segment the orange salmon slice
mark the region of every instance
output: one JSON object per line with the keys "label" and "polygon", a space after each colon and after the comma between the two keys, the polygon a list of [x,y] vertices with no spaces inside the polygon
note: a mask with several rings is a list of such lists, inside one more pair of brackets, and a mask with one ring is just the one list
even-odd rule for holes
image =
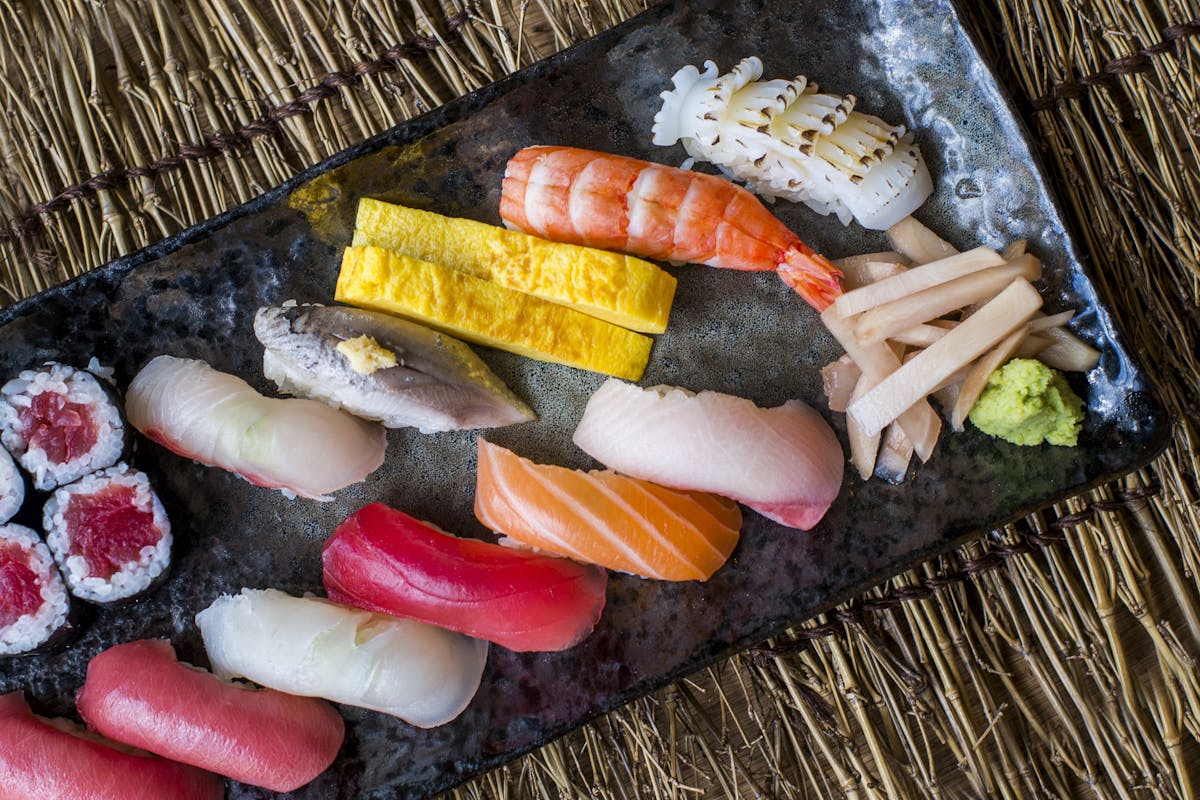
{"label": "orange salmon slice", "polygon": [[581,471],[553,465],[540,465],[480,438],[474,513],[483,524],[525,546],[643,577],[674,581],[706,580],[728,559],[739,538],[741,512],[735,501],[708,493],[678,491],[609,471]]}

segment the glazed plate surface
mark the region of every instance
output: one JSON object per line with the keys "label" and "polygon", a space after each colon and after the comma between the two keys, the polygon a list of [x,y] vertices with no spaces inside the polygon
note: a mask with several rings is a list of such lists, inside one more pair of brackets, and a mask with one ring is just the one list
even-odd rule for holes
{"label": "glazed plate surface", "polygon": [[[900,486],[860,481],[849,467],[842,493],[827,517],[811,534],[784,529],[748,511],[741,541],[730,562],[707,583],[668,584],[613,574],[603,620],[585,643],[559,654],[517,654],[493,646],[482,687],[465,714],[442,728],[420,731],[388,716],[342,707],[350,735],[334,768],[294,797],[387,799],[429,795],[551,739],[592,717],[818,612],[959,541],[1142,465],[1165,445],[1170,424],[1089,281],[1024,131],[991,73],[962,31],[950,0],[846,0],[838,3],[705,0],[657,7],[617,29],[339,155],[240,209],[0,313],[0,362],[8,374],[50,358],[83,366],[93,354],[112,367],[122,388],[157,353],[202,358],[268,392],[250,322],[258,306],[286,301],[331,302],[342,247],[349,243],[357,200],[365,195],[497,224],[503,165],[519,148],[537,143],[580,146],[677,165],[685,152],[650,144],[652,119],[674,70],[712,58],[723,71],[748,54],[762,57],[767,78],[804,74],[835,92],[856,94],[860,109],[913,128],[935,178],[936,194],[916,215],[955,246],[1002,245],[1021,237],[1045,262],[1047,310],[1078,309],[1072,328],[1102,351],[1101,364],[1075,384],[1087,403],[1087,423],[1079,448],[1018,448],[973,432],[944,436],[933,458]],[[141,441],[134,462],[151,473],[174,523],[177,540],[173,572],[164,586],[135,606],[93,610],[80,639],[59,654],[0,662],[0,691],[23,689],[42,712],[70,714],[89,659],[107,646],[142,637],[169,637],[186,660],[207,663],[193,616],[220,595],[248,587],[320,592],[320,546],[341,519],[367,502],[382,501],[463,535],[490,537],[472,514],[476,433],[421,434],[394,430],[384,468],[327,503],[288,499]],[[643,385],[668,384],[740,394],[768,406],[799,397],[822,411],[845,443],[844,419],[827,411],[818,369],[842,353],[810,308],[775,277],[684,265],[668,332],[657,339]],[[480,348],[484,360],[541,415],[535,423],[488,432],[487,438],[540,462],[587,469],[596,465],[571,443],[571,433],[601,376]],[[813,247],[832,258],[886,248],[884,237],[781,201],[773,211]],[[269,798],[268,792],[234,784],[230,798]]]}

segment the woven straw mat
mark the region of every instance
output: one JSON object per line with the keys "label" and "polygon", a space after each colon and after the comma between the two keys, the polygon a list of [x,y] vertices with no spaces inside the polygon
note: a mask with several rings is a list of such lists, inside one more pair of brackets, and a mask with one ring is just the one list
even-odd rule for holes
{"label": "woven straw mat", "polygon": [[[701,797],[1192,798],[1200,749],[1200,491],[1194,410],[1200,402],[1200,167],[1200,5],[1186,0],[962,0],[963,13],[1025,113],[1093,264],[1092,273],[1178,421],[1172,446],[1150,468],[984,538],[901,576],[757,649],[656,693],[451,793],[461,798],[696,798]],[[7,301],[26,296],[246,201],[343,148],[605,29],[643,9],[638,0],[393,0],[0,0],[0,149],[0,285]]]}

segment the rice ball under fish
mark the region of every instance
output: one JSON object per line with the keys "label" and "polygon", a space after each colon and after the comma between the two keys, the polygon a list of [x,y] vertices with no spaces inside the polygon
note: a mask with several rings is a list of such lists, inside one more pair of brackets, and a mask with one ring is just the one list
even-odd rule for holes
{"label": "rice ball under fish", "polygon": [[34,531],[22,525],[8,524],[0,527],[0,657],[30,653],[47,647],[70,633],[70,598],[50,551]]}
{"label": "rice ball under fish", "polygon": [[145,474],[122,463],[57,490],[45,504],[43,518],[48,544],[72,594],[81,599],[102,604],[130,599],[148,590],[164,576],[170,562],[173,537],[167,515]]}
{"label": "rice ball under fish", "polygon": [[126,445],[126,431],[119,407],[108,389],[90,372],[50,361],[42,367],[23,371],[0,389],[0,441],[32,477],[35,489],[49,490],[116,463],[121,457]]}

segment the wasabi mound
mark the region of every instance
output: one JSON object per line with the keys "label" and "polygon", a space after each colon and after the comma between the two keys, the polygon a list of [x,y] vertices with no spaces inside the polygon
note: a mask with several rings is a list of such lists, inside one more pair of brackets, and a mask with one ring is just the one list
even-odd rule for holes
{"label": "wasabi mound", "polygon": [[1045,442],[1055,445],[1076,446],[1083,417],[1083,402],[1070,388],[1062,374],[1033,359],[1017,359],[1010,361],[991,375],[983,392],[969,414],[970,421],[983,432],[1019,445],[1035,446]]}

